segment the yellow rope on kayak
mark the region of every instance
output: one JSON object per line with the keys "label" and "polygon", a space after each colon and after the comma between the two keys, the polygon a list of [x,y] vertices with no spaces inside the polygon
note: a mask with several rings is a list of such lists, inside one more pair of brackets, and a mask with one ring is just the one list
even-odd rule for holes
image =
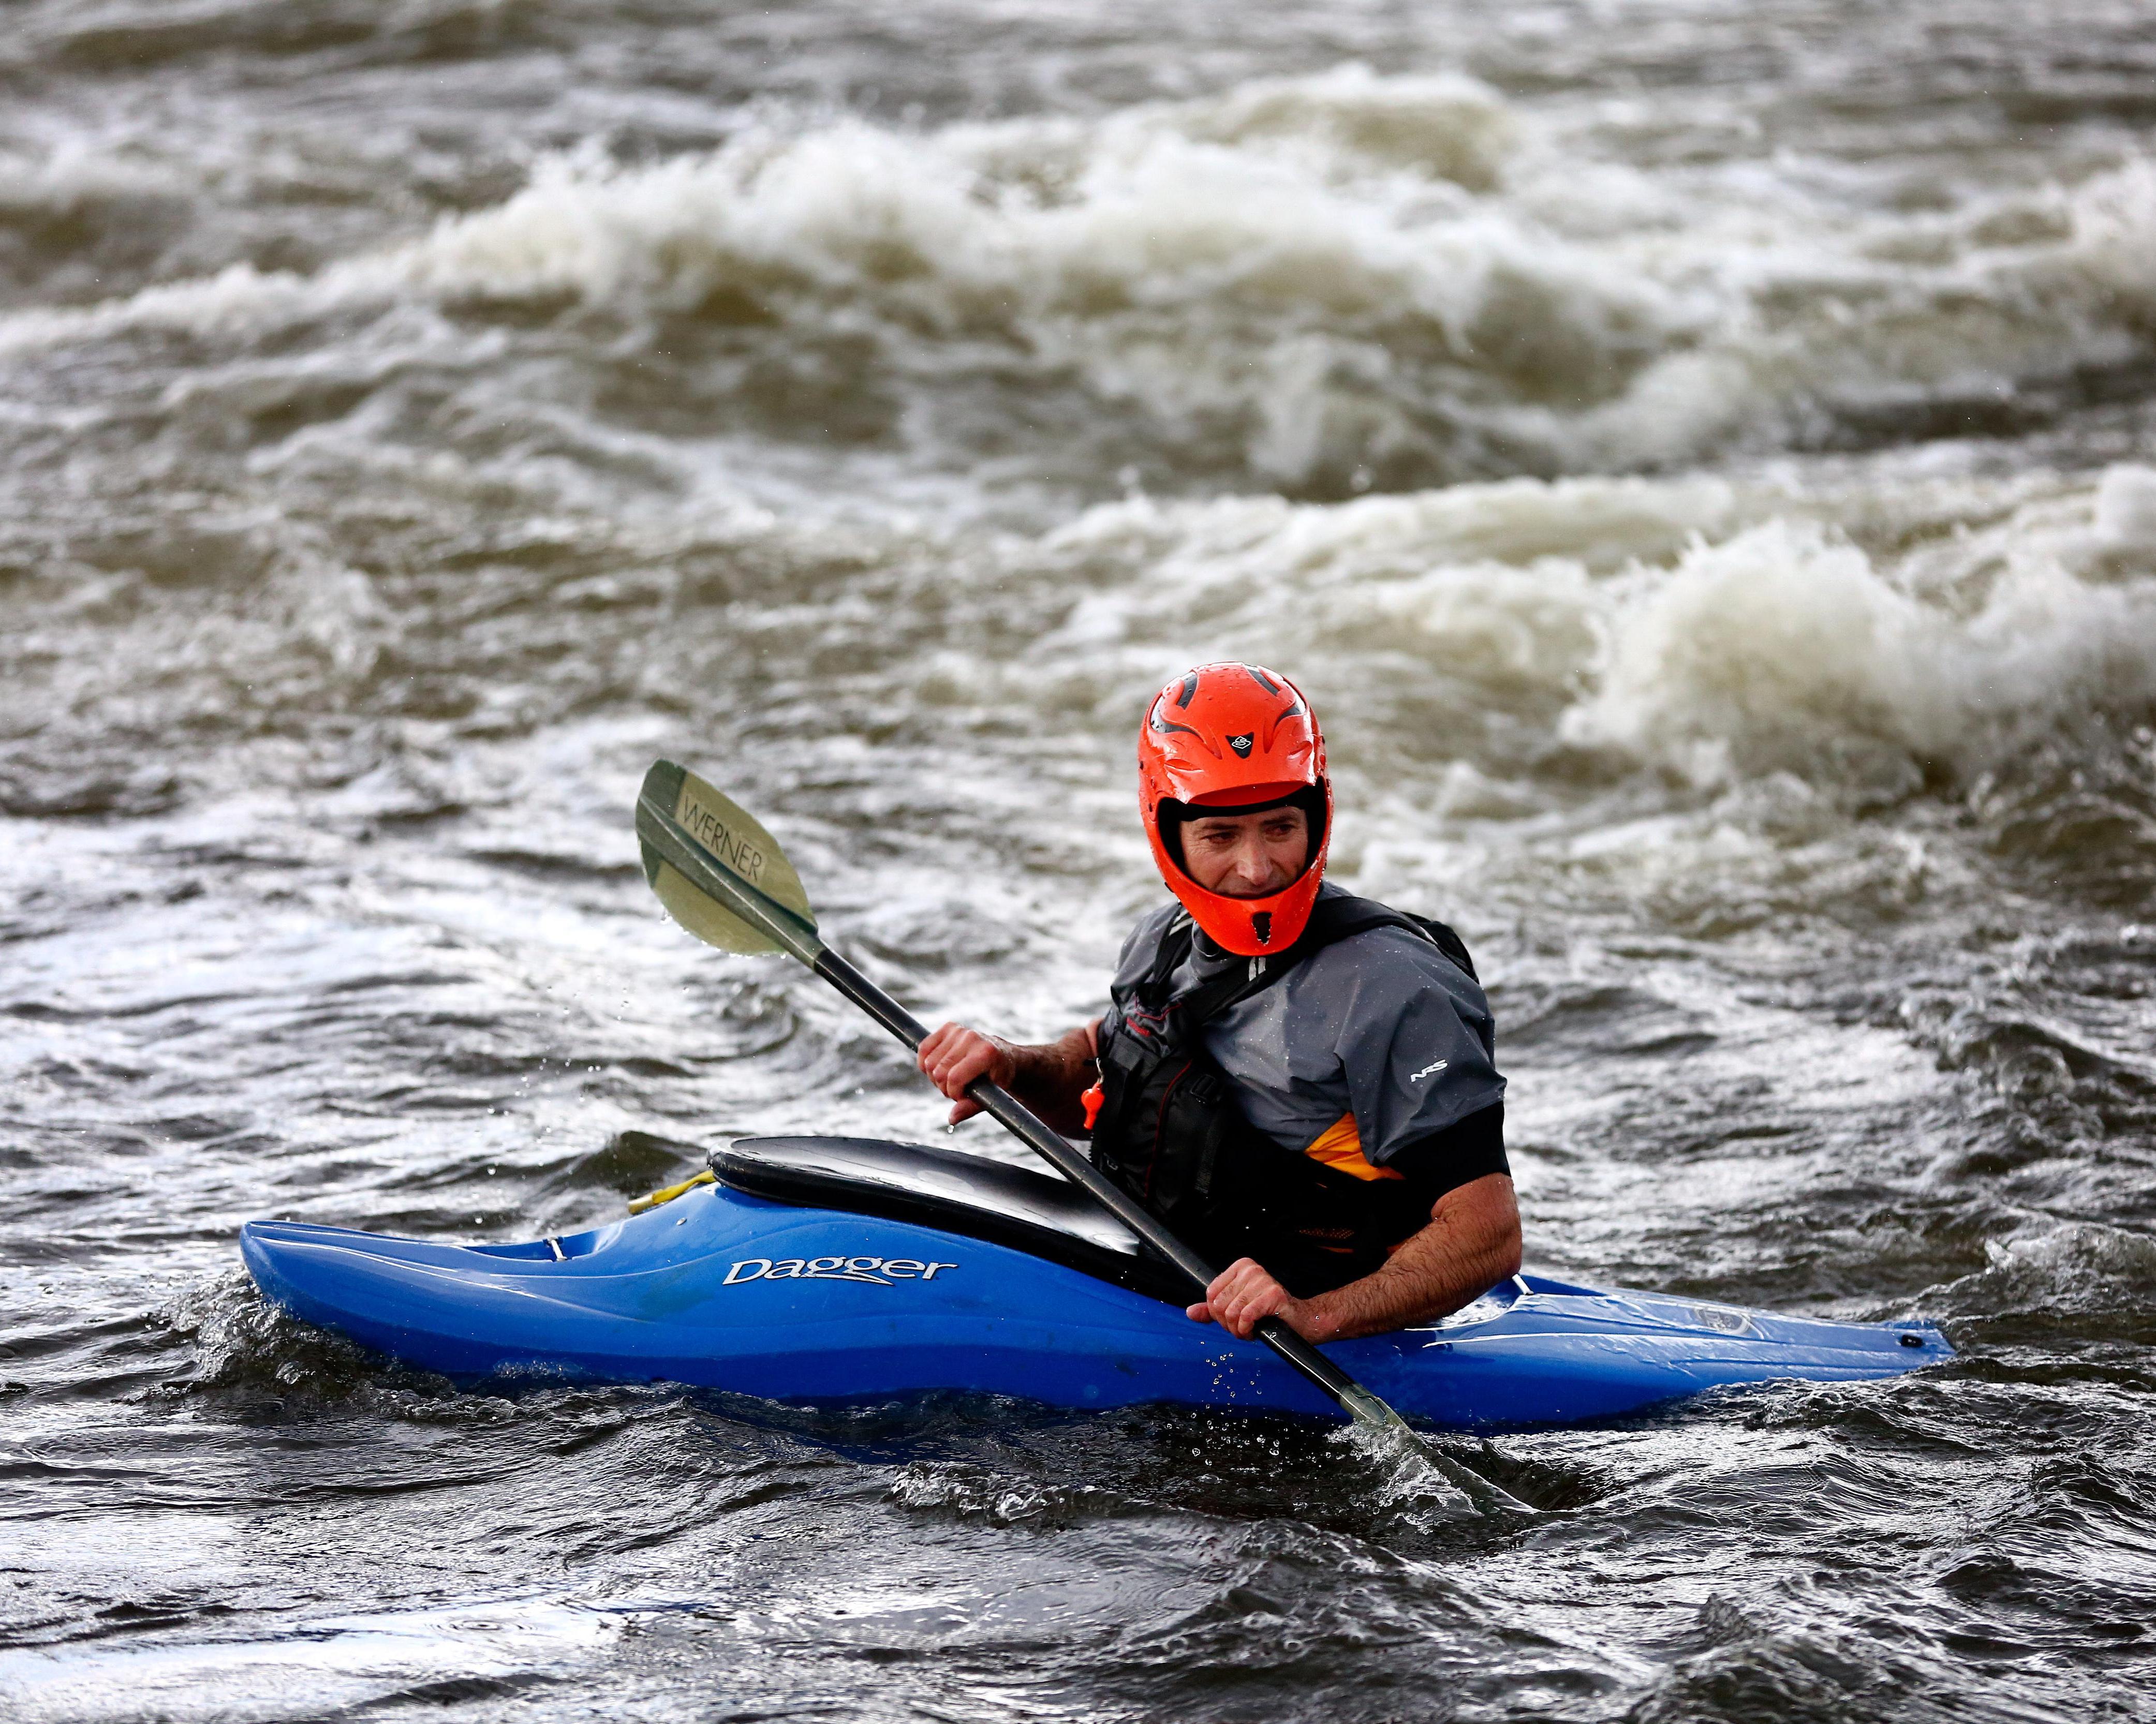
{"label": "yellow rope on kayak", "polygon": [[629,1214],[634,1215],[671,1201],[698,1186],[716,1183],[714,1173],[706,1170],[676,1184],[652,1192],[639,1198],[632,1199],[628,1206]]}

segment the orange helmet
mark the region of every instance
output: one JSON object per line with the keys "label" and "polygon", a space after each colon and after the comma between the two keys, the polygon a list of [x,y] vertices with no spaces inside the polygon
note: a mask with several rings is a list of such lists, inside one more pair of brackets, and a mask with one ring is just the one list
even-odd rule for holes
{"label": "orange helmet", "polygon": [[[1157,866],[1168,885],[1211,940],[1229,952],[1250,957],[1284,951],[1300,936],[1308,921],[1322,880],[1332,821],[1332,800],[1322,732],[1305,697],[1290,680],[1260,667],[1230,662],[1201,665],[1170,682],[1151,703],[1137,744],[1142,817]],[[1183,822],[1210,813],[1248,812],[1286,804],[1303,806],[1312,827],[1310,857],[1301,874],[1281,892],[1258,899],[1233,898],[1204,890],[1184,869],[1180,829]]]}

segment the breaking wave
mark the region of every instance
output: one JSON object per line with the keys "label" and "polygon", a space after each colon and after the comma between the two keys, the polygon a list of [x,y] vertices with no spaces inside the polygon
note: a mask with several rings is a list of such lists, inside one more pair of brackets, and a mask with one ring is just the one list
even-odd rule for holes
{"label": "breaking wave", "polygon": [[1911,788],[1930,762],[1970,773],[2051,734],[2109,716],[2138,723],[2156,703],[2156,580],[2117,586],[2085,582],[2056,560],[2034,561],[2004,572],[1979,608],[1967,614],[1914,593],[1859,548],[1816,525],[1774,521],[1686,552],[1674,570],[1635,583],[1630,603],[1608,613],[1601,637],[1599,691],[1566,716],[1565,733],[1573,740],[1614,745],[1703,784],[1779,768],[1889,788]]}
{"label": "breaking wave", "polygon": [[1728,451],[1859,443],[2066,410],[2097,386],[2092,377],[2156,360],[2156,164],[2118,161],[2073,184],[1946,187],[1933,208],[1902,208],[1884,184],[1753,172],[1742,159],[1681,172],[1619,162],[1584,128],[1525,111],[1464,76],[1386,76],[1350,64],[1314,77],[1254,80],[1204,100],[1134,105],[1097,119],[1039,118],[925,131],[767,113],[717,150],[627,166],[593,146],[547,157],[508,201],[307,274],[235,267],[85,309],[27,310],[0,323],[0,345],[16,348],[154,331],[248,343],[316,318],[421,304],[456,321],[540,313],[618,321],[646,362],[716,366],[752,393],[744,355],[792,375],[843,366],[856,395],[894,399],[860,434],[904,444],[932,464],[983,459],[1018,436],[1083,436],[1091,482],[1260,484],[1322,496],[1509,474],[1656,469]]}
{"label": "breaking wave", "polygon": [[[1553,741],[1630,759],[1702,788],[1783,772],[1870,797],[1906,793],[1938,772],[1965,782],[2050,740],[2132,737],[2156,715],[2156,469],[2120,464],[2091,483],[2010,489],[1972,484],[1906,498],[1818,496],[1699,480],[1519,481],[1328,507],[1235,500],[1170,509],[1142,503],[1095,510],[1057,541],[1153,572],[1153,580],[1089,602],[1054,644],[1187,639],[1202,630],[1224,649],[1309,659],[1315,645],[1330,654],[1318,685],[1368,688],[1389,660],[1426,689],[1435,671],[1450,719],[1503,711],[1532,724],[1531,759]],[[1869,547],[1835,519],[1874,517]],[[1447,741],[1471,756],[1472,731],[1455,727]]]}

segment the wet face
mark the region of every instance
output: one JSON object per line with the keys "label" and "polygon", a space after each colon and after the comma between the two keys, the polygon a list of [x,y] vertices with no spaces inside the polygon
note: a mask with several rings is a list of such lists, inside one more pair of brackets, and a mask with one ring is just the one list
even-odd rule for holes
{"label": "wet face", "polygon": [[1215,816],[1189,821],[1181,829],[1185,870],[1202,888],[1224,896],[1246,900],[1269,896],[1285,889],[1299,876],[1308,861],[1310,834],[1306,815],[1301,808],[1290,807],[1240,816]]}

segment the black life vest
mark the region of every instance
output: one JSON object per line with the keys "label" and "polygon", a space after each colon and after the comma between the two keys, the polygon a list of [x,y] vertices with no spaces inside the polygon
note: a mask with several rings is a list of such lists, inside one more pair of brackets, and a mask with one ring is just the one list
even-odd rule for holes
{"label": "black life vest", "polygon": [[1140,978],[1112,991],[1117,1013],[1100,1039],[1100,1104],[1093,1116],[1091,1154],[1094,1163],[1218,1267],[1245,1255],[1257,1258],[1294,1296],[1303,1298],[1372,1272],[1392,1247],[1428,1220],[1427,1206],[1403,1205],[1399,1182],[1362,1180],[1284,1147],[1249,1123],[1235,1098],[1231,1083],[1204,1048],[1203,1027],[1232,1006],[1256,994],[1323,947],[1375,927],[1400,926],[1429,940],[1472,979],[1476,972],[1466,946],[1447,925],[1342,894],[1319,898],[1303,934],[1291,947],[1173,994],[1173,975],[1189,956],[1196,930],[1186,912],[1170,921]]}

